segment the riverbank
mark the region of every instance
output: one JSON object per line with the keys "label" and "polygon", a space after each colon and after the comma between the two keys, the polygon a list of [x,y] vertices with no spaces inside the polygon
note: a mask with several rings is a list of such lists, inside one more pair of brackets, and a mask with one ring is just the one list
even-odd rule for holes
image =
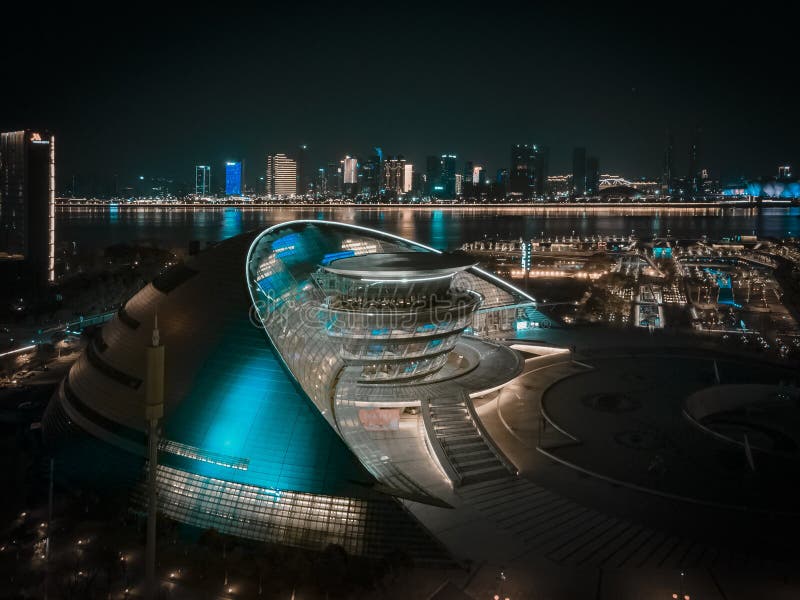
{"label": "riverbank", "polygon": [[605,210],[616,208],[696,210],[694,209],[743,209],[763,207],[780,207],[799,206],[800,202],[788,200],[766,200],[760,201],[741,200],[690,202],[651,201],[575,202],[480,203],[460,202],[398,203],[324,202],[274,202],[252,201],[188,202],[183,201],[145,202],[81,201],[65,199],[56,199],[57,209],[92,208],[102,208],[117,210],[144,209],[253,208],[287,208],[302,209],[309,208],[328,209],[339,208],[382,209],[392,208],[397,209],[507,209],[511,210],[530,209]]}

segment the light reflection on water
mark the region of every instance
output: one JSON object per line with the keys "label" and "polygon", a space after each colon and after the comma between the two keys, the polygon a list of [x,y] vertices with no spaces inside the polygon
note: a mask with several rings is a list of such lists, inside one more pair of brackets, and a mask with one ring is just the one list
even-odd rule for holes
{"label": "light reflection on water", "polygon": [[512,238],[540,236],[599,235],[626,235],[632,232],[639,236],[666,235],[688,238],[698,238],[705,234],[712,238],[754,233],[763,237],[782,237],[800,234],[800,208],[768,208],[759,212],[751,209],[683,208],[648,208],[644,207],[589,209],[578,207],[538,208],[505,207],[477,208],[428,207],[424,208],[286,207],[228,208],[120,208],[115,212],[107,208],[77,209],[59,209],[57,213],[57,238],[59,243],[73,241],[83,248],[103,248],[114,243],[127,242],[154,243],[176,248],[185,248],[192,239],[203,243],[217,241],[248,231],[295,219],[322,219],[349,222],[393,233],[442,249],[453,249],[465,242],[491,237]]}

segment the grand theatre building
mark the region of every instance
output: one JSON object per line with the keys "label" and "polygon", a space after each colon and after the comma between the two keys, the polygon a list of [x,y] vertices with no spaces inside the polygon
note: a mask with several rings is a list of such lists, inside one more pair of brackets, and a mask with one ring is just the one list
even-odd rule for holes
{"label": "grand theatre building", "polygon": [[158,464],[159,510],[179,522],[243,537],[309,548],[337,544],[354,554],[377,557],[395,548],[425,560],[459,556],[458,547],[436,535],[436,524],[465,504],[460,491],[476,483],[515,481],[516,469],[485,431],[472,400],[500,390],[529,369],[527,348],[508,341],[516,328],[534,326],[539,314],[532,298],[481,269],[466,255],[445,254],[397,236],[347,224],[319,221],[293,221],[227,240],[160,276],[129,300],[92,340],[52,398],[43,422],[45,441],[57,450],[63,471],[90,484],[130,486],[138,496],[146,470],[145,353],[156,317],[166,352],[165,407]]}

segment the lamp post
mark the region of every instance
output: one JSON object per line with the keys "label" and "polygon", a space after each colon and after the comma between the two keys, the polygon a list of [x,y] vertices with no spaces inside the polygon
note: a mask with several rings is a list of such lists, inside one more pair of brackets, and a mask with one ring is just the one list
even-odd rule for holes
{"label": "lamp post", "polygon": [[148,506],[146,548],[146,597],[151,600],[155,600],[158,590],[155,569],[156,542],[157,492],[157,469],[159,430],[159,423],[163,415],[164,369],[164,348],[160,343],[158,324],[156,314],[152,336],[152,345],[147,347],[146,354],[147,367],[146,386],[145,417],[148,423]]}

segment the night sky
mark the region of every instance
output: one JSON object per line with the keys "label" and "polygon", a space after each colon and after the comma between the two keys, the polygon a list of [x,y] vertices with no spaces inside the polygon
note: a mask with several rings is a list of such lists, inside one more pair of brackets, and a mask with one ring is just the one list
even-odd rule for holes
{"label": "night sky", "polygon": [[725,183],[739,177],[774,174],[780,162],[800,168],[796,88],[798,54],[788,16],[761,3],[761,14],[659,5],[639,13],[605,4],[593,12],[567,2],[560,13],[530,3],[517,5],[448,3],[441,7],[392,2],[365,4],[338,2],[324,9],[296,2],[288,9],[251,12],[222,4],[207,12],[198,8],[173,13],[140,5],[83,12],[63,8],[44,17],[41,10],[10,16],[2,31],[4,87],[0,94],[0,130],[41,127],[57,134],[59,189],[73,176],[102,178],[117,173],[123,183],[140,174],[192,181],[194,163],[212,163],[218,179],[224,159],[245,158],[251,184],[261,172],[267,152],[291,152],[300,142],[310,145],[313,168],[349,153],[366,157],[377,144],[388,154],[403,154],[422,170],[426,155],[451,152],[494,170],[508,165],[509,144],[531,142],[551,147],[551,173],[570,171],[572,146],[582,145],[599,158],[602,171],[657,178],[660,171],[667,126],[674,130],[678,172],[686,170],[690,131],[699,125],[703,131],[702,164]]}

